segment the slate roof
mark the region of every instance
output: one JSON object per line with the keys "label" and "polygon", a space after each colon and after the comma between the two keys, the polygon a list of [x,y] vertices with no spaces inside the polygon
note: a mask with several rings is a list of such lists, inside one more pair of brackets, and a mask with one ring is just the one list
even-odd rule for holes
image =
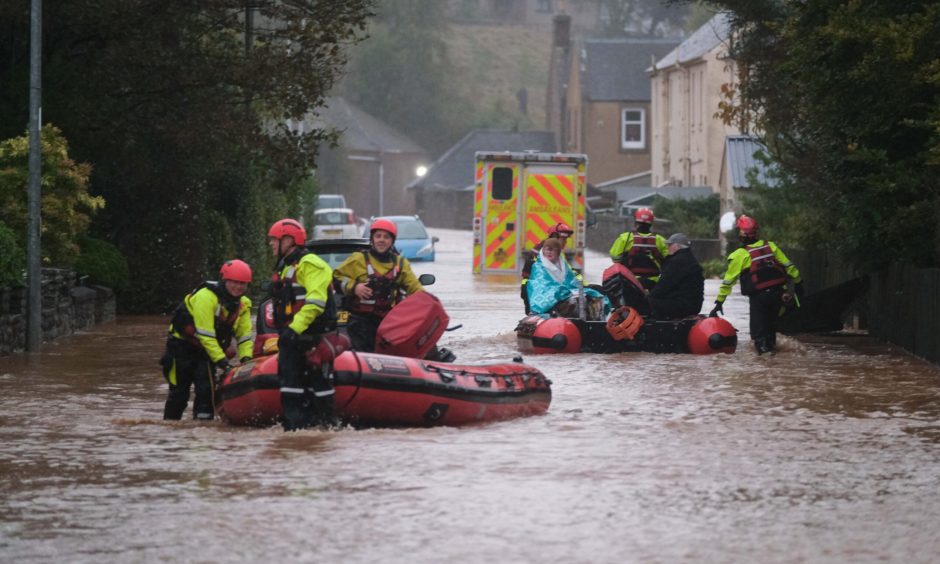
{"label": "slate roof", "polygon": [[659,59],[677,46],[679,39],[655,38],[618,38],[616,39],[587,39],[583,41],[581,49],[581,67],[583,88],[586,99],[593,101],[648,101],[651,97],[650,77],[646,72],[655,59]]}
{"label": "slate roof", "polygon": [[473,130],[436,160],[429,168],[425,176],[414,180],[406,189],[422,188],[429,190],[472,190],[474,185],[475,153],[479,151],[516,151],[535,150],[545,152],[556,152],[553,132],[535,131],[517,132],[505,130]]}
{"label": "slate roof", "polygon": [[720,44],[726,42],[730,35],[730,15],[725,12],[720,12],[696,31],[673,50],[660,59],[652,66],[650,70],[660,70],[678,64],[682,64],[702,57]]}
{"label": "slate roof", "polygon": [[340,145],[348,150],[395,153],[414,153],[427,154],[425,150],[413,141],[384,122],[360,109],[341,97],[332,97],[326,99],[326,105],[316,109],[318,116],[309,115],[304,121],[316,126],[328,125],[341,130]]}
{"label": "slate roof", "polygon": [[617,201],[625,203],[645,202],[654,195],[658,195],[670,199],[689,199],[709,196],[713,194],[712,188],[707,186],[675,187],[677,186],[657,187],[626,186],[616,188],[617,197]]}
{"label": "slate roof", "polygon": [[757,173],[757,179],[762,183],[768,186],[775,186],[777,181],[768,175],[769,169],[764,163],[754,158],[754,154],[759,151],[766,150],[764,146],[757,137],[749,135],[728,135],[725,141],[725,165],[727,176],[731,188],[747,188],[751,187],[747,177],[748,170],[755,169]]}

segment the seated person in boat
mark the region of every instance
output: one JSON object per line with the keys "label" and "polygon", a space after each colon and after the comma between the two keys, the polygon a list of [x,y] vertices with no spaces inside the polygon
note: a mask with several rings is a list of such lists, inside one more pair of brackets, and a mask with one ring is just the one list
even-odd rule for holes
{"label": "seated person in boat", "polygon": [[[561,256],[563,245],[559,239],[546,239],[532,268],[529,280],[526,285],[529,301],[530,311],[535,314],[546,315],[552,312],[564,317],[578,317],[579,306],[578,299],[582,283],[568,264]],[[602,320],[610,310],[610,302],[603,294],[591,288],[584,288],[584,295],[586,299],[585,308],[588,320]]]}
{"label": "seated person in boat", "polygon": [[[534,246],[532,250],[524,250],[523,255],[524,259],[521,276],[521,298],[523,301],[526,314],[531,312],[528,301],[527,283],[531,273],[532,266],[537,258],[540,250],[548,239],[558,239],[562,244],[561,259],[565,261],[564,251],[567,241],[574,233],[572,228],[565,223],[559,222],[548,229],[547,237]],[[583,280],[582,275],[575,273],[579,280]]]}
{"label": "seated person in boat", "polygon": [[[425,290],[413,271],[409,261],[398,253],[394,246],[398,228],[390,219],[378,218],[372,224],[370,230],[370,250],[352,253],[334,272],[335,284],[345,297],[345,308],[350,311],[347,327],[353,350],[371,352],[375,350],[376,335],[380,324],[393,307],[408,295]],[[450,362],[456,358],[448,349],[434,347],[428,355],[428,359]]]}
{"label": "seated person in boat", "polygon": [[678,319],[699,314],[704,300],[704,278],[702,268],[690,250],[691,243],[687,236],[681,233],[675,233],[666,240],[669,254],[663,260],[659,282],[649,291],[649,299],[652,309],[652,317],[659,319]]}

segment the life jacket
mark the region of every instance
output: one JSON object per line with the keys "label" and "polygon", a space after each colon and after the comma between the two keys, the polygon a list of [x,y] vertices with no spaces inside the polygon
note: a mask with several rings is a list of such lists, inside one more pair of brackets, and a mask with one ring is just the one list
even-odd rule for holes
{"label": "life jacket", "polygon": [[372,298],[368,300],[363,300],[354,295],[350,298],[350,308],[351,312],[377,315],[383,317],[390,311],[392,307],[400,301],[401,295],[400,288],[397,279],[401,271],[402,260],[400,255],[393,255],[394,266],[384,274],[377,274],[369,258],[369,251],[362,251],[366,265],[367,279],[365,283],[372,291]]}
{"label": "life jacket", "polygon": [[745,247],[750,256],[751,262],[749,270],[741,274],[742,293],[746,295],[769,288],[785,285],[787,278],[786,270],[774,255],[769,243],[754,248]]}
{"label": "life jacket", "polygon": [[[215,337],[222,349],[226,349],[234,333],[234,327],[240,313],[242,305],[240,298],[236,298],[225,292],[221,282],[206,281],[194,289],[187,297],[191,296],[202,289],[207,288],[217,296],[219,302],[214,313],[214,327]],[[176,308],[171,319],[170,333],[176,332],[187,342],[202,349],[202,345],[197,335],[194,318],[187,307],[185,298]]]}
{"label": "life jacket", "polygon": [[[283,265],[289,265],[286,270],[280,269],[273,274],[270,292],[272,299],[274,323],[275,328],[279,329],[289,326],[294,316],[306,303],[307,288],[297,282],[297,266],[305,255],[310,254],[308,250],[294,252],[283,259]],[[327,288],[327,298],[324,310],[314,321],[305,332],[319,334],[335,329],[337,316],[337,309],[331,283]]]}
{"label": "life jacket", "polygon": [[649,235],[643,235],[634,231],[633,244],[631,248],[624,259],[624,264],[634,275],[643,276],[655,276],[660,274],[660,265],[663,259],[662,255],[656,244],[656,236],[651,234]]}

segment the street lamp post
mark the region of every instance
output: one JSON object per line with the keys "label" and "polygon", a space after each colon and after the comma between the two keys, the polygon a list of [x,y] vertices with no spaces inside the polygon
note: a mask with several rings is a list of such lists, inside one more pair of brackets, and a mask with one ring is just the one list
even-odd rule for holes
{"label": "street lamp post", "polygon": [[30,352],[39,351],[42,340],[41,325],[41,246],[40,242],[41,198],[41,140],[40,136],[41,118],[41,38],[42,4],[41,0],[31,0],[30,34],[29,154],[28,160],[29,170],[27,244],[27,321],[26,350]]}

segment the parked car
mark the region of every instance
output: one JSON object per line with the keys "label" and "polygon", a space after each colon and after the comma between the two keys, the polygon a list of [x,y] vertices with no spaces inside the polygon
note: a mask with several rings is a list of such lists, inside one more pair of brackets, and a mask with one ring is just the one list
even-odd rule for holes
{"label": "parked car", "polygon": [[346,208],[347,204],[344,196],[340,194],[319,194],[316,201],[315,210],[330,208]]}
{"label": "parked car", "polygon": [[352,208],[327,208],[316,210],[313,215],[313,240],[332,239],[346,239],[359,237],[361,230]]}
{"label": "parked car", "polygon": [[[419,216],[383,216],[397,225],[398,233],[395,242],[395,246],[402,255],[410,261],[435,261],[435,243],[439,241],[438,237],[429,235]],[[377,218],[372,218],[363,231],[363,237],[369,237],[371,222]]]}

